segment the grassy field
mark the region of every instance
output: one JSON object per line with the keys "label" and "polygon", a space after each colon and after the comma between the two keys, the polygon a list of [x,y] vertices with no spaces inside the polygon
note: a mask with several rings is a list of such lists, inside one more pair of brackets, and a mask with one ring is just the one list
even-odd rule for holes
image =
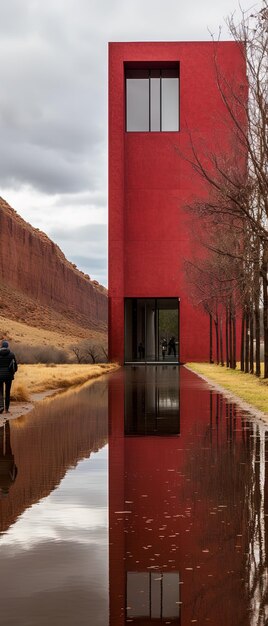
{"label": "grassy field", "polygon": [[115,364],[60,364],[56,365],[34,364],[32,365],[20,365],[11,389],[11,399],[15,401],[29,401],[32,393],[39,393],[50,390],[69,387],[82,384],[89,380],[95,379],[102,375],[113,371],[119,367]]}
{"label": "grassy field", "polygon": [[228,369],[214,364],[202,363],[187,363],[189,368],[214,382],[240,398],[249,404],[268,415],[268,380],[258,379],[253,375],[244,373],[237,370]]}
{"label": "grassy field", "polygon": [[107,333],[82,328],[68,320],[62,320],[61,323],[56,319],[53,327],[59,330],[52,331],[47,328],[42,326],[40,321],[40,327],[34,326],[2,316],[0,316],[0,337],[16,343],[32,346],[40,345],[41,346],[53,346],[60,349],[68,349],[70,345],[76,344],[84,339],[88,339],[92,343],[103,345],[107,345]]}

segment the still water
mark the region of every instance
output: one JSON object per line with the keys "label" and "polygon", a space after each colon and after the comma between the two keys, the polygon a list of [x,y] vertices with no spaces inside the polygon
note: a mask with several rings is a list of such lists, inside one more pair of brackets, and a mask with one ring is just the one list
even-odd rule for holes
{"label": "still water", "polygon": [[268,624],[268,483],[266,479],[268,426],[253,420],[187,370],[176,366],[124,368],[88,386],[47,401],[26,416],[0,425],[0,626],[136,626],[209,624],[213,626],[264,626]]}

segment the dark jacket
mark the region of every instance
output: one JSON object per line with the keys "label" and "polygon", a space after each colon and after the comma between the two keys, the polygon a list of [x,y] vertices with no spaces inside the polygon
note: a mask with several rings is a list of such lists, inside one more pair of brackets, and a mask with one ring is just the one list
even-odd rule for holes
{"label": "dark jacket", "polygon": [[10,380],[14,380],[14,374],[17,370],[17,364],[15,356],[13,352],[11,352],[9,348],[0,348],[0,381]]}

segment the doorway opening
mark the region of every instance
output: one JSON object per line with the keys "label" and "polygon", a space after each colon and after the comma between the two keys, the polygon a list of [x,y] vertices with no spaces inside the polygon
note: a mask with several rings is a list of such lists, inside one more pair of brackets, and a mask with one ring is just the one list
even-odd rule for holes
{"label": "doorway opening", "polygon": [[125,363],[179,363],[179,298],[125,298]]}

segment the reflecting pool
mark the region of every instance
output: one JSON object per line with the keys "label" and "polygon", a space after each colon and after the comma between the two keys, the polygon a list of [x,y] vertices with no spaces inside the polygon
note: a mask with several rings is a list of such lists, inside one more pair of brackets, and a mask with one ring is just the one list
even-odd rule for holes
{"label": "reflecting pool", "polygon": [[143,626],[167,624],[187,626],[193,623],[217,626],[265,626],[268,622],[268,571],[267,567],[268,531],[268,482],[266,478],[268,425],[257,422],[209,388],[203,381],[185,368],[167,365],[127,367],[76,391],[64,394],[37,407],[31,414],[0,426],[0,553],[1,557],[0,586],[0,624],[4,626],[84,626],[124,626],[128,624]]}
{"label": "reflecting pool", "polygon": [[[69,626],[94,624],[101,626],[108,624],[108,554],[107,531],[107,465],[108,447],[107,394],[108,385],[107,380],[76,393],[68,393],[46,402],[24,418],[11,421],[2,428],[2,443],[8,440],[10,431],[10,446],[17,474],[8,491],[0,500],[0,519],[2,534],[0,538],[0,625],[24,626]],[[0,481],[5,473],[6,456],[3,445],[0,452]]]}

